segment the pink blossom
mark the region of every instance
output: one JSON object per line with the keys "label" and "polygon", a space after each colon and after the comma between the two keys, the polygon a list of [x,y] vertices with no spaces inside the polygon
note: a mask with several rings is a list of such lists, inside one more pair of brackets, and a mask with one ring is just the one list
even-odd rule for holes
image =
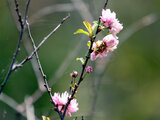
{"label": "pink blossom", "polygon": [[116,35],[116,34],[120,32],[123,28],[122,23],[121,25],[117,19],[113,22],[113,25],[112,23],[109,30],[115,37]]}
{"label": "pink blossom", "polygon": [[85,69],[87,73],[91,73],[92,71],[92,67],[91,66],[87,66]]}
{"label": "pink blossom", "polygon": [[103,8],[102,12],[102,16],[99,18],[101,18],[101,22],[104,23],[105,26],[107,27],[111,26],[109,25],[111,24],[115,21],[116,17],[116,16],[115,12],[111,12],[110,9],[109,9],[104,10]]}
{"label": "pink blossom", "polygon": [[92,61],[96,60],[97,56],[96,58],[96,51],[93,51],[91,54],[91,58],[90,56],[91,61]]}
{"label": "pink blossom", "polygon": [[110,52],[114,51],[114,49],[116,49],[119,42],[116,37],[115,37],[111,34],[106,36],[105,36],[102,41],[98,40],[98,41],[93,43],[93,49],[92,47],[93,52],[91,54],[91,60],[93,61],[97,59],[95,58],[101,57],[99,58],[107,56],[107,53]]}
{"label": "pink blossom", "polygon": [[58,93],[54,93],[54,95],[52,99],[53,99],[53,100],[56,105],[60,103],[60,94]]}
{"label": "pink blossom", "polygon": [[120,32],[123,28],[122,24],[120,24],[118,19],[116,17],[116,13],[115,12],[111,12],[110,9],[109,9],[104,10],[103,8],[102,12],[102,16],[100,18],[101,22],[108,28],[109,28],[110,33],[112,33],[115,37],[116,35],[116,34]]}
{"label": "pink blossom", "polygon": [[[64,108],[68,101],[68,99],[70,96],[67,92],[66,90],[64,93],[62,93],[61,97],[59,93],[54,93],[54,96],[52,98],[55,104],[59,106],[58,107],[59,111],[64,112]],[[68,106],[66,113],[66,116],[69,115],[71,116],[71,113],[78,111],[79,107],[78,109],[78,104],[76,99],[72,99],[69,105]]]}
{"label": "pink blossom", "polygon": [[115,49],[116,49],[119,42],[111,33],[110,35],[108,35],[103,38],[103,42],[105,45],[108,51],[111,52]]}
{"label": "pink blossom", "polygon": [[61,97],[59,93],[54,93],[54,94],[53,98],[52,98],[55,104],[57,105],[58,104],[65,105],[67,103],[69,94],[65,91],[66,92],[62,93]]}
{"label": "pink blossom", "polygon": [[66,112],[66,115],[70,115],[71,117],[71,113],[75,112],[79,110],[77,101],[78,100],[75,99],[71,100],[71,101]]}

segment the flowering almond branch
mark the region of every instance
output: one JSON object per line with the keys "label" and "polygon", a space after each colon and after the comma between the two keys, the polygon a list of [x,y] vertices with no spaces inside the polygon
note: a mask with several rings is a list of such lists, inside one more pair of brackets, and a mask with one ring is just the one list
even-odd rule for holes
{"label": "flowering almond branch", "polygon": [[[98,32],[99,27],[98,25],[96,32],[96,35],[94,37],[92,36],[90,36],[90,40],[91,44],[87,55],[86,54],[86,58],[84,64],[82,64],[82,69],[81,74],[79,80],[77,84],[75,84],[75,87],[70,98],[69,98],[67,103],[64,109],[63,117],[60,119],[63,120],[64,119],[67,109],[72,99],[73,99],[76,92],[81,82],[82,82],[84,78],[83,74],[84,76],[85,69],[89,59],[90,59],[90,54],[91,54],[93,50],[92,51],[93,42],[95,41],[96,37],[96,36],[97,35],[99,31]],[[91,32],[89,28],[90,35],[91,34],[92,35],[92,30]]]}
{"label": "flowering almond branch", "polygon": [[15,0],[16,9],[17,15],[19,19],[18,21],[20,22],[21,29],[19,39],[16,50],[13,57],[11,64],[9,68],[9,70],[0,88],[0,94],[1,94],[3,89],[7,82],[10,76],[13,71],[13,67],[18,54],[20,50],[20,47],[24,31],[24,27],[25,27],[28,14],[29,7],[30,3],[30,0],[27,1],[27,3],[24,17],[24,21],[22,22],[21,16],[19,12],[18,4],[19,3]]}
{"label": "flowering almond branch", "polygon": [[[116,15],[115,13],[110,11],[110,9],[106,9],[108,1],[109,0],[106,0],[106,2],[102,11],[102,15],[100,16],[98,21],[94,21],[93,27],[89,22],[85,21],[83,23],[88,31],[84,31],[83,29],[79,29],[73,34],[82,33],[88,36],[90,39],[87,44],[89,48],[86,56],[85,59],[81,58],[77,58],[77,60],[80,60],[82,64],[82,68],[81,73],[79,79],[77,83],[73,82],[73,79],[71,82],[71,86],[69,90],[70,92],[72,89],[72,94],[70,95],[66,92],[61,95],[61,97],[59,93],[55,93],[53,97],[53,100],[58,107],[59,111],[60,111],[64,114],[61,116],[60,115],[61,120],[64,120],[65,116],[67,116],[69,113],[70,117],[72,112],[76,112],[78,109],[78,104],[75,98],[75,95],[80,84],[86,76],[85,71],[86,69],[86,73],[88,73],[92,72],[92,67],[88,66],[89,67],[86,67],[89,60],[90,58],[92,62],[98,58],[101,58],[107,56],[108,52],[110,52],[114,51],[117,47],[118,43],[119,43],[117,35],[123,28],[122,24],[120,24],[118,18],[117,20]],[[99,40],[95,42],[97,34],[102,31],[102,30],[107,32],[107,36],[104,37],[103,40]],[[76,78],[77,76],[77,72],[73,72],[71,75],[72,79],[73,77]],[[95,34],[94,32],[95,30]]]}

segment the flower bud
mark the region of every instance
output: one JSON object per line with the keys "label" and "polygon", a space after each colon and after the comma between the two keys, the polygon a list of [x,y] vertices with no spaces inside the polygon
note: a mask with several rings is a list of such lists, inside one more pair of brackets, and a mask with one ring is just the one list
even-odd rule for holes
{"label": "flower bud", "polygon": [[72,78],[76,78],[78,76],[78,72],[77,71],[73,71],[70,75]]}
{"label": "flower bud", "polygon": [[91,73],[92,71],[92,67],[91,66],[87,66],[85,69],[87,73]]}

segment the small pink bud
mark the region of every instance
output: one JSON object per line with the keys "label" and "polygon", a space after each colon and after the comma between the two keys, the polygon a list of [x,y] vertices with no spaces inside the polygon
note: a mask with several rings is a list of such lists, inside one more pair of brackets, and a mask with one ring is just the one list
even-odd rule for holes
{"label": "small pink bud", "polygon": [[70,75],[72,78],[76,78],[78,76],[78,72],[77,71],[73,71]]}
{"label": "small pink bud", "polygon": [[85,69],[87,73],[91,73],[92,71],[92,67],[90,66],[86,67]]}

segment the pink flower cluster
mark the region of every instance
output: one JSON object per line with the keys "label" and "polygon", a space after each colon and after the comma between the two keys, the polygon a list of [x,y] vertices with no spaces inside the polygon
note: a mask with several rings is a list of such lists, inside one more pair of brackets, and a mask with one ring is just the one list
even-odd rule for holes
{"label": "pink flower cluster", "polygon": [[112,52],[115,48],[116,49],[119,42],[111,33],[110,35],[108,35],[105,37],[104,37],[102,41],[98,40],[98,41],[93,43],[93,47],[92,48],[93,52],[91,54],[91,59],[92,61],[96,60],[96,58],[100,57],[100,58],[108,55],[107,54],[108,52]]}
{"label": "pink flower cluster", "polygon": [[107,53],[110,52],[114,51],[116,49],[119,42],[117,39],[118,38],[117,35],[123,28],[122,24],[120,24],[118,19],[116,18],[116,14],[115,12],[111,12],[110,9],[109,9],[104,10],[103,8],[102,12],[102,16],[100,16],[100,20],[102,24],[103,23],[105,27],[106,27],[110,30],[108,31],[112,34],[110,34],[105,37],[104,37],[102,41],[101,40],[97,40],[99,41],[93,43],[93,47],[92,48],[93,52],[91,54],[91,60],[93,61],[97,59],[95,58],[107,56]]}
{"label": "pink flower cluster", "polygon": [[[58,107],[59,111],[64,112],[65,105],[67,104],[68,99],[70,96],[67,92],[66,90],[64,93],[62,93],[61,97],[59,93],[54,93],[54,96],[52,98],[55,104],[59,106]],[[68,106],[66,113],[66,116],[69,115],[71,116],[71,113],[75,112],[79,110],[77,100],[76,99],[72,99],[69,105]]]}
{"label": "pink flower cluster", "polygon": [[109,9],[104,10],[103,8],[102,12],[102,16],[100,18],[101,22],[108,28],[109,28],[110,33],[114,35],[112,36],[116,36],[116,34],[120,32],[123,28],[122,24],[120,24],[118,19],[116,17],[116,13],[115,12],[111,12],[110,9]]}

